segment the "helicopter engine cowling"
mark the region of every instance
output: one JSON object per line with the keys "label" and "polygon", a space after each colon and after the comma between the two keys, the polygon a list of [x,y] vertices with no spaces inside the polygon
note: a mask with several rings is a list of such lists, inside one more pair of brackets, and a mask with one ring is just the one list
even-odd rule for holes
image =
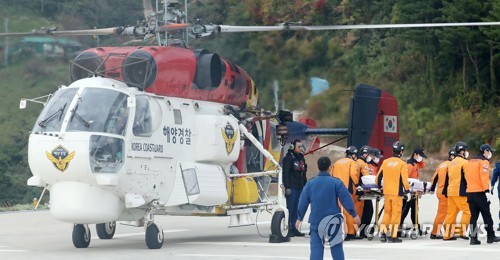
{"label": "helicopter engine cowling", "polygon": [[157,70],[157,66],[155,60],[152,55],[148,52],[140,50],[136,50],[126,57],[123,63],[123,77],[125,82],[130,86],[136,87],[139,89],[143,90],[149,87],[156,80]]}
{"label": "helicopter engine cowling", "polygon": [[93,75],[100,69],[104,70],[104,66],[102,66],[103,61],[101,57],[97,54],[93,52],[82,52],[77,56],[73,62],[70,67],[70,73],[72,82],[80,79],[89,77]]}

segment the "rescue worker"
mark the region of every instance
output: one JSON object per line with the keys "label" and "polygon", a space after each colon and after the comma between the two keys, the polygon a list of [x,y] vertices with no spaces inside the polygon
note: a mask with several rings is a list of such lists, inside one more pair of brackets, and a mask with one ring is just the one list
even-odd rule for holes
{"label": "rescue worker", "polygon": [[[457,239],[453,234],[457,229],[460,233],[460,238],[468,240],[466,233],[466,227],[470,222],[471,214],[466,195],[467,183],[465,177],[465,170],[469,162],[467,159],[469,155],[467,143],[461,141],[456,143],[455,147],[456,157],[451,162],[448,168],[447,174],[445,178],[445,183],[443,189],[443,195],[448,197],[447,211],[444,223],[445,228],[445,232],[443,236],[443,240],[448,241]],[[462,211],[462,216],[460,221],[460,225],[456,225],[456,220],[457,216],[460,211]]]}
{"label": "rescue worker", "polygon": [[[392,145],[394,156],[385,160],[381,166],[376,178],[377,184],[381,189],[383,180],[384,208],[384,216],[380,227],[381,235],[381,242],[401,243],[403,241],[397,237],[398,228],[401,220],[402,198],[409,188],[408,175],[408,169],[406,165],[406,162],[401,159],[404,149],[404,144],[396,140]],[[387,234],[389,234],[389,238],[387,238]]]}
{"label": "rescue worker", "polygon": [[[412,156],[407,162],[408,174],[408,178],[419,179],[419,174],[421,168],[422,170],[425,166],[424,158],[428,158],[427,157],[424,152],[424,150],[420,147],[418,147],[413,150]],[[401,220],[401,224],[403,225],[406,218],[411,208],[411,220],[413,225],[417,224],[416,223],[416,218],[418,213],[416,207],[416,197],[410,195],[410,200],[403,199],[403,206]],[[419,224],[418,226],[419,234],[422,235],[422,232]]]}
{"label": "rescue worker", "polygon": [[492,154],[495,150],[491,148],[491,146],[487,144],[480,145],[480,154],[474,159],[470,160],[465,170],[465,177],[467,184],[466,192],[471,214],[470,225],[470,245],[477,245],[481,244],[477,236],[479,230],[477,225],[477,221],[480,213],[484,222],[487,235],[487,243],[500,242],[500,237],[495,236],[494,228],[490,210],[490,202],[487,197],[487,193],[489,192],[490,176],[490,167],[489,160],[492,156]]}
{"label": "rescue worker", "polygon": [[[373,213],[373,206],[370,201],[360,200],[359,196],[363,195],[362,188],[359,188],[355,195],[353,199],[358,215],[362,216],[361,219],[360,238],[367,238],[369,227]],[[357,162],[359,166],[359,170],[358,170],[355,178],[358,178],[360,187],[363,183],[361,177],[368,175],[373,175],[372,170],[369,166],[368,163],[372,161],[373,154],[373,150],[370,146],[364,145],[359,149]],[[366,214],[364,213],[365,207],[367,211]]]}
{"label": "rescue worker", "polygon": [[[499,204],[500,202],[500,161],[497,161],[495,165],[495,169],[493,171],[491,182],[491,187],[490,191],[493,196],[494,194],[494,188],[495,184],[499,179],[499,183],[497,187],[497,195],[499,199]],[[500,221],[497,230],[498,231],[500,231]],[[500,219],[500,209],[498,215],[499,221]]]}
{"label": "rescue worker", "polygon": [[439,233],[446,216],[448,202],[447,197],[442,194],[447,173],[450,162],[454,159],[456,154],[454,149],[450,149],[448,153],[448,159],[440,164],[437,168],[433,176],[432,180],[432,184],[430,189],[431,193],[435,192],[438,199],[438,207],[436,216],[434,222],[432,231],[430,237],[432,239],[444,239]]}
{"label": "rescue worker", "polygon": [[[354,202],[357,200],[356,191],[356,187],[359,183],[359,176],[358,178],[359,166],[357,162],[356,163],[358,149],[354,146],[349,146],[346,150],[346,157],[338,160],[333,165],[330,170],[330,176],[340,179],[351,195],[356,209],[357,215],[361,216],[362,207],[360,207]],[[357,238],[354,218],[349,215],[350,214],[345,214],[345,210],[343,208],[344,215],[346,220],[347,230],[347,234],[345,238],[346,241]]]}
{"label": "rescue worker", "polygon": [[371,174],[376,175],[379,169],[379,163],[381,158],[383,158],[383,155],[380,149],[374,148],[373,149],[373,154],[374,158],[368,164],[371,170]]}
{"label": "rescue worker", "polygon": [[[318,228],[321,221],[326,217],[338,214],[342,211],[339,206],[339,200],[346,212],[354,219],[354,221],[358,226],[360,223],[360,219],[355,210],[351,196],[343,183],[340,179],[330,177],[328,171],[331,165],[331,160],[327,157],[320,157],[317,162],[319,170],[318,175],[309,181],[305,186],[299,202],[298,211],[298,218],[295,225],[298,230],[303,220],[309,205],[311,210],[309,217],[311,235],[310,242],[310,260],[322,260],[324,252],[323,237],[319,237]],[[344,260],[344,254],[341,239],[339,244],[330,245],[331,256],[334,260]]]}
{"label": "rescue worker", "polygon": [[[364,223],[365,225],[365,230],[361,232],[361,237],[366,238],[364,237],[368,237],[368,235],[372,236],[374,231],[374,229],[370,227],[371,221],[373,217],[374,211],[373,204],[371,200],[365,200],[364,202],[363,213],[361,219],[362,227]],[[375,175],[376,175],[379,169],[379,165],[380,159],[384,157],[383,156],[381,150],[377,149],[378,148],[373,148],[373,158],[372,160],[368,162],[368,167],[370,167],[370,174]],[[376,215],[379,212],[375,212]],[[366,226],[366,223],[368,223],[368,226]]]}
{"label": "rescue worker", "polygon": [[302,190],[307,181],[306,173],[307,169],[303,153],[304,153],[304,149],[300,140],[294,140],[291,145],[286,155],[283,159],[283,184],[285,188],[285,195],[287,207],[289,214],[289,236],[292,237],[297,236],[301,237],[305,235],[297,230],[294,225],[297,219],[297,207]]}

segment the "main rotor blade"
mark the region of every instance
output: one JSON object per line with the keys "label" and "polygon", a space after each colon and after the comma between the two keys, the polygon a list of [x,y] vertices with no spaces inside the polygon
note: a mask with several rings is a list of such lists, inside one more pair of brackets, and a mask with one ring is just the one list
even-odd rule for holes
{"label": "main rotor blade", "polygon": [[271,26],[239,26],[223,25],[219,25],[218,27],[218,31],[221,32],[250,32],[271,31],[278,31],[287,30],[288,28],[289,27],[283,25]]}
{"label": "main rotor blade", "polygon": [[58,31],[55,29],[44,29],[34,30],[30,32],[22,32],[4,33],[0,33],[0,37],[3,36],[17,36],[40,35],[52,35],[56,36],[60,35],[65,36],[85,36],[100,35],[104,35],[121,34],[124,28],[118,27],[113,28],[94,29],[80,30],[70,30]]}
{"label": "main rotor blade", "polygon": [[485,26],[500,26],[500,22],[471,22],[467,23],[431,23],[409,24],[388,24],[354,25],[340,25],[318,26],[287,25],[287,24],[272,26],[241,26],[219,25],[217,30],[220,32],[256,32],[271,31],[294,30],[306,30],[310,31],[329,30],[341,30],[364,29],[379,29],[402,28],[419,28],[442,27],[450,27]]}
{"label": "main rotor blade", "polygon": [[321,26],[300,26],[290,25],[289,28],[291,30],[308,30],[312,31],[321,30],[338,30],[361,29],[377,29],[400,28],[420,28],[443,27],[461,27],[484,26],[500,26],[500,22],[472,22],[468,23],[431,23],[409,24],[383,24],[361,25],[343,25]]}

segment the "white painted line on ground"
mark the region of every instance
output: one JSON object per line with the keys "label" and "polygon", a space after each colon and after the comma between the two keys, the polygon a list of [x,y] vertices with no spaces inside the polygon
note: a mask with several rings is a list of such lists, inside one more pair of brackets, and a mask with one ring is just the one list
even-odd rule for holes
{"label": "white painted line on ground", "polygon": [[0,253],[3,252],[26,252],[30,250],[16,250],[4,249],[0,249]]}
{"label": "white painted line on ground", "polygon": [[[138,233],[117,234],[112,237],[114,238],[129,237],[134,236],[138,236],[145,235],[145,232],[140,232]],[[182,229],[180,230],[164,230],[164,233],[169,233],[182,232],[186,232],[191,230],[186,230]],[[98,236],[92,236],[91,239],[98,239]]]}
{"label": "white painted line on ground", "polygon": [[[210,257],[227,258],[231,258],[244,259],[248,258],[253,259],[309,259],[309,257],[305,257],[285,256],[278,256],[272,255],[274,256],[264,255],[232,255],[212,254],[180,254],[175,256],[190,257],[196,257],[205,258]],[[374,260],[370,258],[362,258],[357,259],[351,258],[347,258],[345,259],[352,260]],[[330,256],[326,250],[325,253],[325,257],[329,257]]]}
{"label": "white painted line on ground", "polygon": [[198,257],[203,258],[212,257],[225,258],[229,258],[248,259],[246,258],[255,259],[310,259],[307,257],[301,257],[283,256],[279,256],[259,255],[232,255],[212,254],[180,254],[176,256],[191,257]]}
{"label": "white painted line on ground", "polygon": [[[395,244],[391,243],[366,243],[362,244],[344,243],[343,248],[358,248],[381,249],[388,249],[395,250],[393,249],[408,250],[421,250],[425,249],[427,251],[439,250],[452,251],[464,251],[469,252],[473,251],[482,252],[500,252],[500,248],[491,248],[486,245],[482,245],[473,247],[467,244],[458,246],[444,246],[445,243],[454,243],[450,242],[439,241],[434,243],[420,243],[416,244],[410,243]],[[268,247],[309,247],[309,240],[304,240],[305,243],[273,243],[261,242],[263,243],[255,242],[187,242],[181,244],[202,245],[227,246],[245,246]]]}

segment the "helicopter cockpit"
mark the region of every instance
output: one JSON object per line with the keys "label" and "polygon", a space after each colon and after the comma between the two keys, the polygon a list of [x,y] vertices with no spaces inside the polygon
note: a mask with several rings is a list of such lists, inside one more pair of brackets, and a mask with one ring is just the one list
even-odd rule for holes
{"label": "helicopter cockpit", "polygon": [[75,87],[62,87],[51,97],[36,121],[33,130],[33,134],[45,134],[59,136],[64,132],[66,136],[81,133],[89,133],[80,137],[87,136],[89,143],[89,156],[92,173],[117,173],[123,164],[125,149],[124,136],[131,136],[138,138],[144,138],[151,137],[154,129],[158,128],[161,118],[161,108],[157,101],[149,96],[141,94],[135,95],[112,88],[92,87],[85,86]]}

